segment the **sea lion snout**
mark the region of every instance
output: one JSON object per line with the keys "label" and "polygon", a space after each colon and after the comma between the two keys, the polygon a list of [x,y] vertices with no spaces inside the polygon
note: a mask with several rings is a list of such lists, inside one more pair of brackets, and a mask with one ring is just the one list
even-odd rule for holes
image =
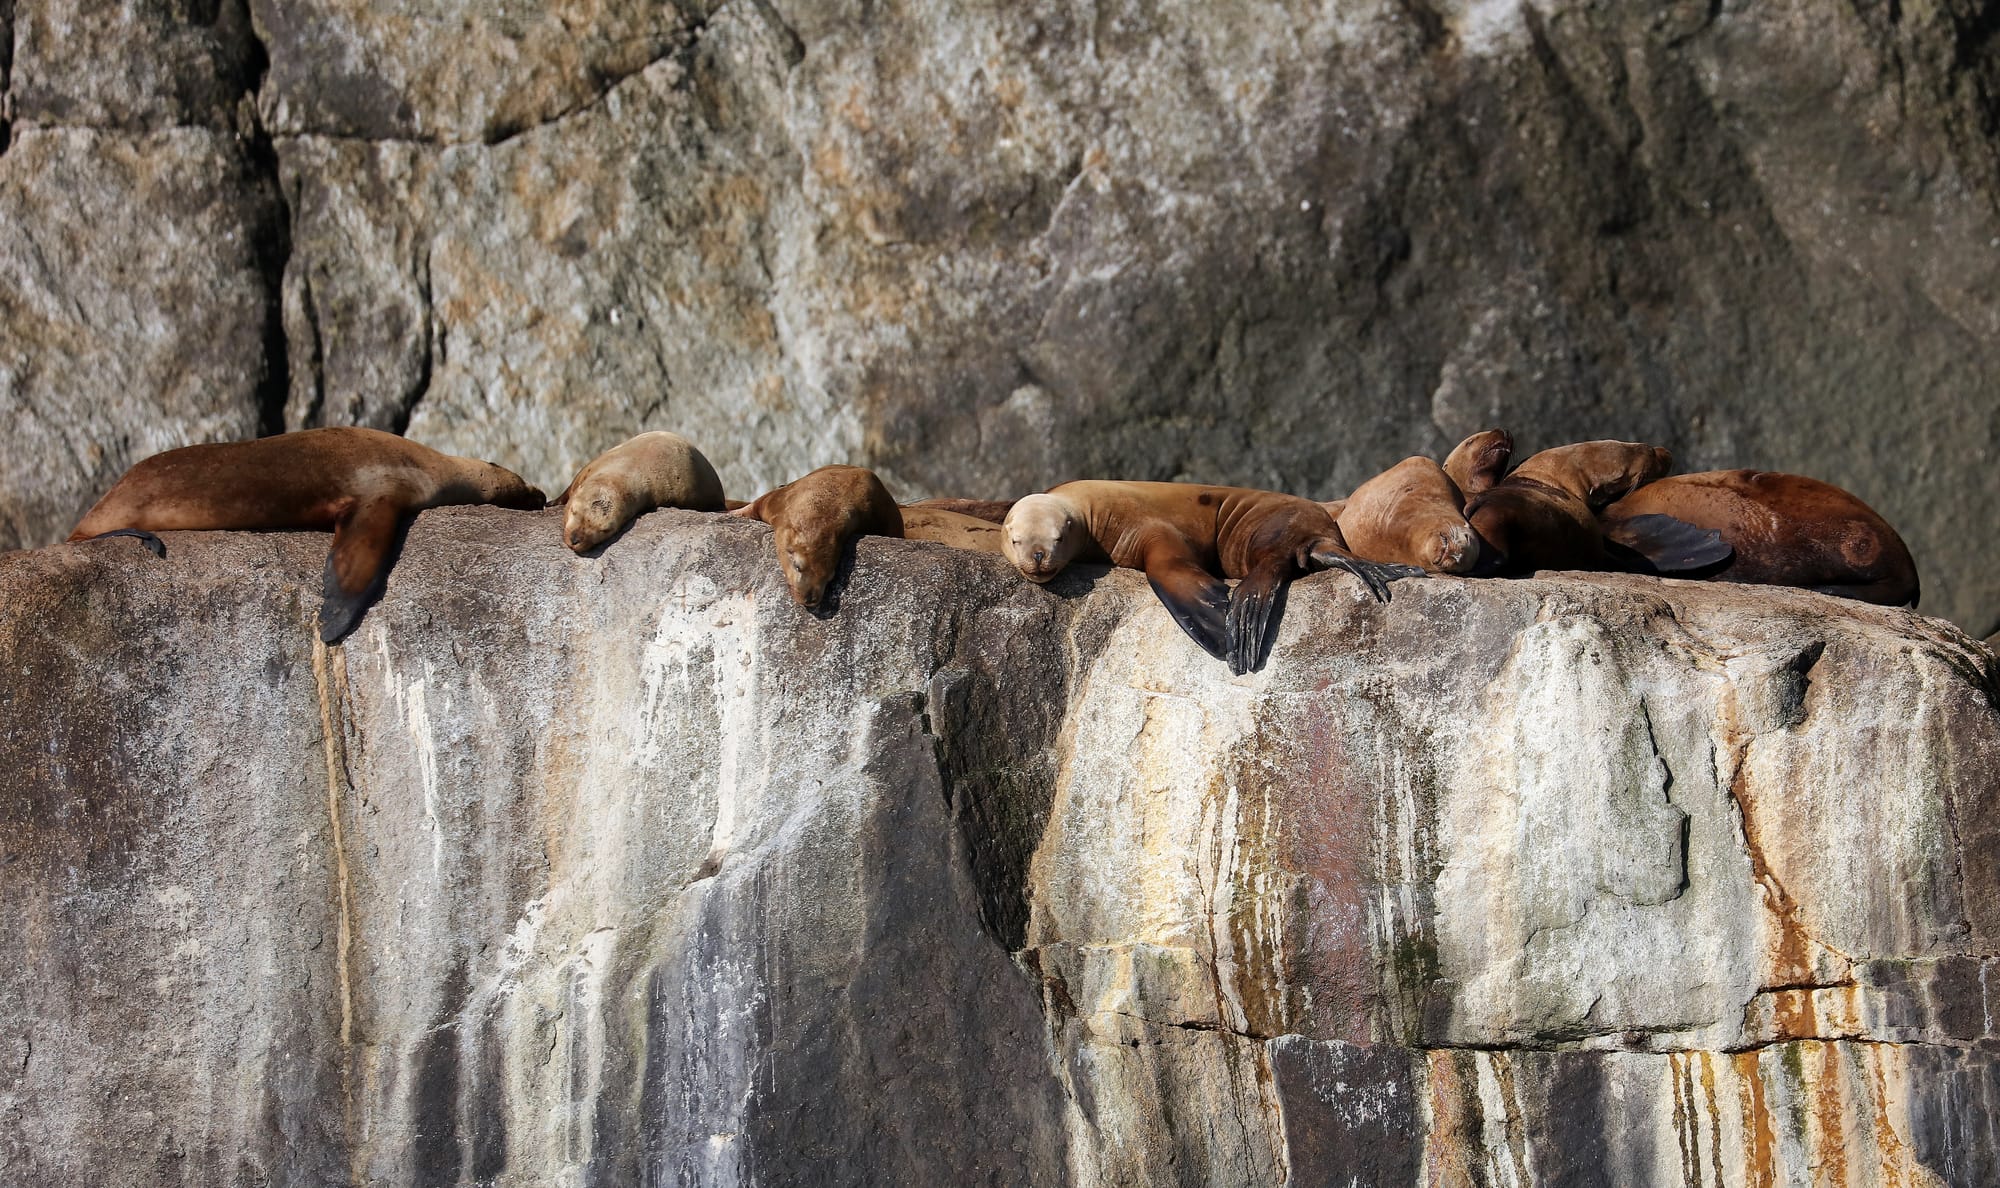
{"label": "sea lion snout", "polygon": [[1480,556],[1479,539],[1469,524],[1462,522],[1440,530],[1434,538],[1429,554],[1425,559],[1424,567],[1432,572],[1458,574],[1466,573],[1476,566]]}

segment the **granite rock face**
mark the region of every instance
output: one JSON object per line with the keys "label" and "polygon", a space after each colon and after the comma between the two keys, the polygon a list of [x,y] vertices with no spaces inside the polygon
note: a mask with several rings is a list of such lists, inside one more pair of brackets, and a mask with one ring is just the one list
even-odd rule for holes
{"label": "granite rock face", "polygon": [[1804,593],[1608,577],[1403,581],[1385,606],[1337,573],[1295,582],[1266,667],[1236,679],[1182,636],[1136,573],[1078,568],[1044,589],[994,559],[911,542],[864,539],[827,616],[790,602],[761,524],[688,512],[652,513],[593,559],[561,548],[557,515],[453,507],[418,517],[380,604],[332,650],[312,631],[325,535],[167,533],[164,561],[119,540],[0,557],[0,930],[0,1181],[23,1184],[1986,1184],[2000,1177],[2000,1040],[1993,1023],[2000,912],[2000,725],[1994,656],[1938,621]]}
{"label": "granite rock face", "polygon": [[[1960,540],[2000,512],[1989,470],[2000,428],[2000,2],[1668,3],[1389,0],[1295,5],[966,0],[921,3],[502,3],[0,0],[14,33],[8,109],[15,138],[61,123],[130,141],[172,125],[243,137],[256,185],[227,152],[211,162],[210,192],[237,209],[223,225],[179,225],[169,273],[124,278],[142,301],[163,300],[174,276],[221,270],[157,327],[94,315],[90,266],[30,282],[35,245],[60,228],[112,260],[161,250],[140,236],[174,200],[117,173],[32,200],[51,231],[0,243],[0,301],[79,300],[68,316],[122,358],[238,324],[242,283],[283,294],[229,371],[193,373],[225,416],[71,370],[47,392],[0,375],[0,409],[78,409],[66,435],[128,463],[128,450],[86,428],[99,422],[155,425],[163,443],[339,422],[402,429],[442,449],[488,456],[557,491],[591,454],[643,429],[669,428],[701,443],[739,496],[836,460],[877,466],[900,494],[1010,495],[1083,475],[1235,482],[1333,497],[1410,452],[1440,452],[1468,431],[1504,423],[1527,448],[1599,435],[1660,441],[1690,469],[1747,465],[1809,473],[1853,489],[1905,532],[1925,577],[1926,607],[1983,634],[2000,624],[2000,561]],[[5,473],[37,475],[0,492],[1,544],[56,540],[118,468],[32,441],[0,445]],[[0,349],[64,358],[67,326],[0,326]],[[257,269],[236,260],[238,223],[269,245]]]}

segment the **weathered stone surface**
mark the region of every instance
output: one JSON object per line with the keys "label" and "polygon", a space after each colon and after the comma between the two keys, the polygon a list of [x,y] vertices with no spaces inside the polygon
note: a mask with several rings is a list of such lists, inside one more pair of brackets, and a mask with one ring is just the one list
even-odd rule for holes
{"label": "weathered stone surface", "polygon": [[13,29],[11,99],[15,116],[26,122],[140,130],[195,123],[224,130],[238,126],[239,104],[256,87],[264,59],[243,0],[8,0]]}
{"label": "weathered stone surface", "polygon": [[1401,582],[1385,606],[1333,573],[1295,583],[1266,669],[1235,679],[1182,636],[1136,573],[1080,570],[1035,588],[993,558],[868,538],[826,618],[790,603],[760,524],[675,511],[650,514],[596,559],[560,547],[557,515],[464,508],[421,515],[381,602],[343,646],[325,650],[311,631],[324,535],[169,534],[163,562],[119,540],[0,557],[0,804],[0,958],[21,974],[0,981],[0,1178],[10,1183],[1354,1183],[1815,1184],[1989,1184],[2000,1167],[1995,955],[2000,952],[2000,718],[1994,656],[1936,620],[1801,593],[1625,578]]}
{"label": "weathered stone surface", "polygon": [[236,137],[192,127],[139,135],[23,125],[0,164],[0,360],[0,422],[6,426],[6,463],[0,467],[0,548],[37,544],[66,535],[87,508],[132,462],[161,450],[197,442],[251,437],[277,417],[264,415],[266,378],[282,374],[283,348],[276,289],[285,231],[275,186]]}

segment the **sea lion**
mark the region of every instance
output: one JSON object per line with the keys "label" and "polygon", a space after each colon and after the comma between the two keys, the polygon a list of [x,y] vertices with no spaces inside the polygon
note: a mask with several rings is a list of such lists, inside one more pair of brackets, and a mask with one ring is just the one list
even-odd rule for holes
{"label": "sea lion", "polygon": [[1822,481],[1798,475],[1741,469],[1697,473],[1660,479],[1612,503],[1602,515],[1610,539],[1641,550],[1649,545],[1648,521],[1663,515],[1714,531],[1733,548],[1733,556],[1718,570],[1700,575],[1722,581],[1795,586],[1878,604],[1916,607],[1920,593],[1919,577],[1907,546],[1886,520],[1851,493]]}
{"label": "sea lion", "polygon": [[[1615,559],[1607,550],[1597,511],[1641,486],[1665,475],[1672,465],[1671,453],[1662,447],[1615,441],[1590,441],[1542,451],[1466,503],[1465,517],[1481,540],[1487,555],[1480,569],[1513,574],[1549,569],[1639,568],[1638,559]],[[1666,525],[1657,525],[1662,550],[1652,563],[1663,572],[1713,563],[1725,555],[1717,538],[1683,525],[1686,535],[1676,538]]]}
{"label": "sea lion", "polygon": [[994,500],[969,499],[950,497],[940,497],[920,501],[904,506],[906,511],[910,508],[924,508],[948,511],[998,524],[1003,523],[1007,514],[1017,501],[1016,499]]}
{"label": "sea lion", "polygon": [[1504,475],[1513,450],[1511,434],[1501,429],[1491,429],[1468,436],[1451,451],[1441,468],[1456,486],[1465,500],[1481,494],[1497,483]]}
{"label": "sea lion", "polygon": [[[1029,580],[1046,582],[1073,560],[1096,561],[1144,571],[1152,587],[1182,629],[1209,653],[1228,662],[1233,674],[1249,671],[1261,656],[1276,596],[1297,571],[1336,566],[1358,575],[1377,599],[1388,600],[1387,582],[1422,572],[1409,566],[1372,564],[1349,553],[1331,516],[1318,504],[1300,497],[1250,489],[1179,483],[1082,480],[1019,500],[1004,522],[1004,553]],[[1232,593],[1217,575],[1241,579]]]}
{"label": "sea lion", "polygon": [[731,514],[761,520],[772,526],[774,546],[794,600],[806,608],[817,608],[836,572],[846,542],[859,535],[903,536],[903,523],[900,510],[874,472],[850,465],[826,466],[763,495]]}
{"label": "sea lion", "polygon": [[994,554],[1002,554],[1003,529],[1000,523],[924,503],[901,506],[902,534],[905,539],[938,542],[957,548]]}
{"label": "sea lion", "polygon": [[662,506],[703,511],[725,511],[723,487],[711,464],[689,441],[671,432],[652,431],[639,434],[597,456],[579,470],[568,487],[552,503],[566,506],[563,528],[563,543],[573,551],[582,554],[613,536],[639,515]]}
{"label": "sea lion", "polygon": [[319,626],[322,641],[333,643],[350,631],[382,582],[403,517],[428,507],[482,502],[517,509],[540,509],[545,496],[514,473],[489,462],[446,455],[394,434],[358,427],[329,427],[282,434],[244,442],[198,445],[166,451],[136,463],[88,512],[68,539],[80,541],[106,535],[138,535],[171,530],[229,530],[332,529],[334,537],[325,568]]}
{"label": "sea lion", "polygon": [[1461,512],[1464,502],[1458,486],[1433,459],[1413,455],[1364,483],[1346,499],[1321,504],[1334,516],[1349,552],[1370,561],[1413,565],[1435,573],[1468,573],[1480,558],[1479,540]]}

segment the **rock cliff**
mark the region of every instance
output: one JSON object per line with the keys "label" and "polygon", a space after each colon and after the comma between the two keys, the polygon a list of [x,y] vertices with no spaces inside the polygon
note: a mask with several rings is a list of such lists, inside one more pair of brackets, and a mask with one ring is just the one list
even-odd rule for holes
{"label": "rock cliff", "polygon": [[1503,423],[1529,448],[1600,435],[1659,441],[1692,469],[1745,465],[1810,473],[1854,489],[1910,537],[1929,608],[1983,635],[2000,624],[2000,558],[1962,545],[1964,527],[2000,517],[2000,412],[2000,1],[1374,0],[1281,4],[1163,0],[686,1],[0,0],[0,424],[0,547],[56,540],[121,469],[152,450],[285,427],[360,422],[503,463],[553,492],[592,454],[644,428],[670,428],[701,442],[739,495],[838,460],[881,468],[899,494],[1009,495],[1085,475],[1243,483],[1332,498],[1397,459]]}
{"label": "rock cliff", "polygon": [[2000,1180],[2000,1066],[1993,967],[2000,940],[2000,729],[1994,657],[1940,622],[1809,594],[1615,577],[1404,581],[1384,606],[1337,573],[1295,583],[1266,667],[1235,680],[1179,633],[1137,573],[1076,570],[1042,589],[995,560],[908,541],[863,540],[833,614],[815,618],[788,600],[761,524],[673,511],[647,515],[596,559],[562,550],[555,515],[457,507],[418,518],[381,602],[342,646],[314,641],[323,535],[169,533],[164,561],[118,540],[0,556],[0,1182],[28,1187],[82,1184],[1244,1184],[1989,1185]]}

